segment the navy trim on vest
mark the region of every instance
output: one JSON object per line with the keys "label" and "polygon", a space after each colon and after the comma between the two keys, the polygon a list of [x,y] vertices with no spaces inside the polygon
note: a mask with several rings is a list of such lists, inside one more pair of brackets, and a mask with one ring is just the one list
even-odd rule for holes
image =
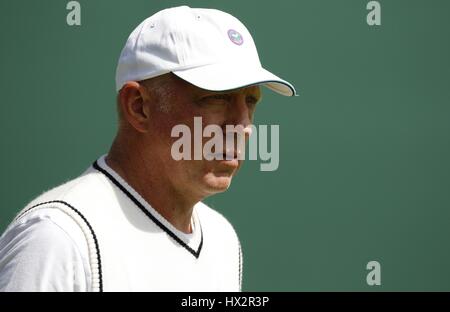
{"label": "navy trim on vest", "polygon": [[238,250],[239,255],[238,253],[239,262],[238,265],[239,265],[238,272],[238,278],[239,288],[242,289],[242,252],[240,244]]}
{"label": "navy trim on vest", "polygon": [[93,237],[95,245],[96,250],[96,254],[98,262],[99,282],[99,292],[103,292],[102,270],[101,263],[101,259],[98,241],[95,233],[92,227],[85,217],[75,208],[71,205],[64,201],[58,200],[51,200],[53,201],[49,201],[37,204],[33,206],[26,210],[14,219],[18,219],[20,218],[25,214],[32,209],[42,205],[54,203],[57,203],[62,204],[68,207],[80,216],[84,222],[85,222],[89,229]]}
{"label": "navy trim on vest", "polygon": [[201,240],[197,252],[189,246],[174,233],[163,224],[145,208],[141,202],[136,198],[118,181],[109,173],[105,170],[99,166],[97,161],[93,162],[93,167],[102,173],[114,183],[133,203],[149,218],[164,231],[173,239],[192,254],[194,257],[198,258],[200,254],[203,244],[203,235],[202,230],[200,225],[201,236]]}

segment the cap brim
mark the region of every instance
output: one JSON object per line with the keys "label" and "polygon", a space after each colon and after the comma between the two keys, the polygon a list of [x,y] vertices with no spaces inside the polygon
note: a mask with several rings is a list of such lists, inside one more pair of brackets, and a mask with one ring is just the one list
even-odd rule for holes
{"label": "cap brim", "polygon": [[284,96],[297,96],[296,91],[293,85],[259,66],[250,68],[246,66],[242,66],[218,63],[192,68],[172,71],[176,75],[182,79],[200,88],[212,91],[223,91],[236,89],[254,85],[264,85],[270,89]]}

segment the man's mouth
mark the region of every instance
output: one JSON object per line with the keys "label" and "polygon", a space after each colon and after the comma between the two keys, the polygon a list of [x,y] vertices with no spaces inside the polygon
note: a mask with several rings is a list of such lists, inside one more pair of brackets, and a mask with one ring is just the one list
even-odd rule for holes
{"label": "man's mouth", "polygon": [[237,159],[238,157],[236,152],[226,152],[228,153],[223,153],[223,159],[226,160],[230,160]]}
{"label": "man's mouth", "polygon": [[233,160],[238,158],[238,156],[237,152],[232,151],[232,152],[214,153],[210,156],[212,156],[214,160]]}

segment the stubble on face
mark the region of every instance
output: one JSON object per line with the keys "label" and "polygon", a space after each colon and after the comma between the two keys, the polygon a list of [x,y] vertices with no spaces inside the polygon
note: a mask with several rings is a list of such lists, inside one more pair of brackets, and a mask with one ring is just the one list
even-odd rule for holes
{"label": "stubble on face", "polygon": [[[260,100],[260,87],[255,86],[227,92],[214,92],[201,89],[188,83],[170,73],[170,84],[166,85],[167,89],[162,93],[166,96],[159,99],[157,105],[153,108],[154,122],[150,127],[153,134],[149,146],[153,151],[157,150],[164,173],[178,192],[197,196],[200,200],[207,196],[227,190],[231,183],[233,177],[242,165],[243,161],[238,159],[228,160],[174,160],[171,155],[171,146],[178,139],[171,137],[172,128],[177,125],[184,124],[190,128],[193,135],[194,131],[194,117],[202,117],[202,129],[209,125],[216,125],[224,129],[227,122],[236,123],[237,118],[233,119],[232,106],[235,100],[250,97],[255,99],[254,103],[249,103],[250,109],[241,114],[249,114],[248,118],[251,122],[254,111],[254,104]],[[192,134],[191,139],[191,147],[195,146]],[[202,142],[202,147],[208,139],[204,138]],[[160,107],[168,108],[161,111]]]}

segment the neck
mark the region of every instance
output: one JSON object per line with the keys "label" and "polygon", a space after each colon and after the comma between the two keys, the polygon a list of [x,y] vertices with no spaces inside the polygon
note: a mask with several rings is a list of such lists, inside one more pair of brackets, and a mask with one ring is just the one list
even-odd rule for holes
{"label": "neck", "polygon": [[185,233],[192,233],[191,222],[192,214],[194,205],[200,200],[191,199],[177,192],[172,185],[165,174],[160,172],[162,167],[153,161],[159,158],[151,158],[152,162],[139,149],[134,147],[129,149],[123,147],[116,138],[105,160],[108,166],[116,172],[157,211],[161,215],[177,229]]}

